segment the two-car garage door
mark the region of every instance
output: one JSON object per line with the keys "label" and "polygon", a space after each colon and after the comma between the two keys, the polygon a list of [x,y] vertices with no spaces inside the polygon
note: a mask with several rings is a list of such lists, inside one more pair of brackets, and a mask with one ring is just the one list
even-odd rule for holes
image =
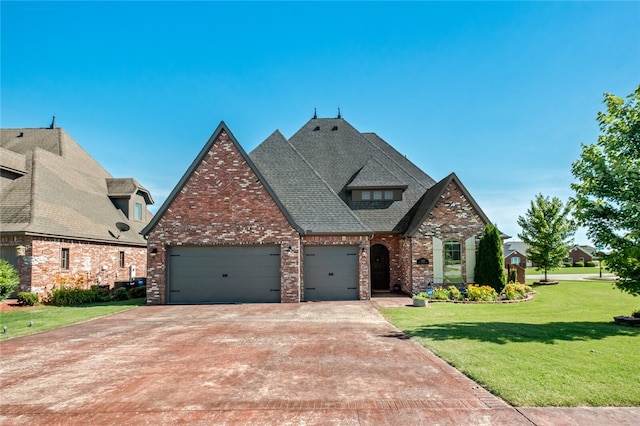
{"label": "two-car garage door", "polygon": [[[280,293],[281,280],[280,269],[281,259],[279,246],[179,246],[169,249],[167,302],[173,304],[236,303],[280,303]],[[355,300],[359,299],[358,284],[358,246],[304,246],[304,300],[309,301],[338,300]]]}
{"label": "two-car garage door", "polygon": [[171,248],[169,253],[168,290],[168,303],[180,304],[217,303],[243,303],[280,302],[280,246],[205,246],[193,247],[181,246]]}

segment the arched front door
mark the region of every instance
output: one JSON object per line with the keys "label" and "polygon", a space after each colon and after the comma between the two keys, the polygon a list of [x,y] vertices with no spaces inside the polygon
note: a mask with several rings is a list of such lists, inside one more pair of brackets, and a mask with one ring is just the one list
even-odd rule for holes
{"label": "arched front door", "polygon": [[390,289],[389,253],[388,249],[383,244],[376,244],[370,247],[370,258],[371,280],[372,291],[380,290],[389,291]]}

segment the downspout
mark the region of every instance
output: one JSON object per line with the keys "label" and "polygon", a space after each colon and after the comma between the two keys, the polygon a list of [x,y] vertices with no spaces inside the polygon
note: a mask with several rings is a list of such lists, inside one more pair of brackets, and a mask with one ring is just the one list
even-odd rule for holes
{"label": "downspout", "polygon": [[409,245],[410,258],[409,261],[409,290],[411,296],[413,293],[413,251],[412,240],[410,236],[408,237]]}

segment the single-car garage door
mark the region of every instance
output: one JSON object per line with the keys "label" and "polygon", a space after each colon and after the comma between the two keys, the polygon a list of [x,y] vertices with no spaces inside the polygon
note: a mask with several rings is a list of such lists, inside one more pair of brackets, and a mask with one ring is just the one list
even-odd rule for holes
{"label": "single-car garage door", "polygon": [[193,247],[181,246],[171,248],[169,252],[168,289],[168,303],[182,304],[213,303],[251,303],[280,302],[280,246],[223,246]]}
{"label": "single-car garage door", "polygon": [[358,246],[304,246],[304,299],[308,301],[351,300],[359,300],[358,283]]}

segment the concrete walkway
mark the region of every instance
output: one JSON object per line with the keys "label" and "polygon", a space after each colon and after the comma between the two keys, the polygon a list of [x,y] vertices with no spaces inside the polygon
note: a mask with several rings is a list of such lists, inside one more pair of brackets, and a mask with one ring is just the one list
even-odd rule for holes
{"label": "concrete walkway", "polygon": [[288,424],[393,425],[522,425],[579,424],[588,420],[602,424],[635,424],[640,415],[640,409],[518,409],[511,407],[405,336],[383,319],[373,306],[384,302],[378,298],[372,303],[367,301],[288,304],[142,307],[92,321],[0,343],[1,366],[0,375],[0,424],[61,425],[181,424],[252,425]]}

